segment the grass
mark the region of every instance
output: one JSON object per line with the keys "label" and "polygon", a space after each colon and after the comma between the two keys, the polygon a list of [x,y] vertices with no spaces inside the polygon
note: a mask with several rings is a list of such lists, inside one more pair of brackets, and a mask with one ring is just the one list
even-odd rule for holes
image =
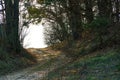
{"label": "grass", "polygon": [[[0,49],[0,75],[4,75],[18,70],[25,68],[30,65],[31,65],[32,60],[30,63],[30,58],[29,60],[26,56],[26,59],[25,57],[13,55],[12,53],[9,53],[5,51],[1,48]],[[28,56],[28,55],[27,54],[27,56]]]}
{"label": "grass", "polygon": [[[42,71],[48,70],[48,71],[48,75],[44,76],[46,77],[42,79],[45,80],[120,80],[120,49],[108,48],[110,49],[104,49],[98,50],[93,52],[93,51],[88,54],[78,57],[74,60],[68,61],[69,59],[65,57],[62,57],[63,53],[60,55],[56,57],[44,61],[42,65],[42,62],[41,65],[36,67],[31,70],[34,71]],[[15,70],[23,67],[27,64],[25,58],[21,59],[22,58],[17,58],[9,54],[4,51],[0,50],[0,75],[11,72]],[[54,69],[50,70],[47,69],[50,69],[52,68]]]}
{"label": "grass", "polygon": [[59,68],[50,72],[49,72],[48,76],[43,80],[120,80],[120,75],[119,77],[120,73],[120,50],[118,49],[108,49],[110,50],[102,51],[96,51],[94,57],[93,55],[89,55],[89,54],[83,57],[81,57],[75,61],[71,63],[61,67],[62,68]]}
{"label": "grass", "polygon": [[54,64],[56,62],[57,58],[51,58],[53,59],[45,60],[44,59],[44,63],[42,65],[38,66],[37,67],[32,70],[35,71],[36,71],[48,69],[51,65],[52,64]]}

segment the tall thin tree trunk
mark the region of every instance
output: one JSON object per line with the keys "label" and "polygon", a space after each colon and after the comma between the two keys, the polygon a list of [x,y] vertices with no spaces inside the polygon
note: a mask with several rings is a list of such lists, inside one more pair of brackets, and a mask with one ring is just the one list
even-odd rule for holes
{"label": "tall thin tree trunk", "polygon": [[82,23],[81,18],[81,13],[80,0],[69,0],[69,11],[70,9],[69,14],[69,18],[70,26],[72,30],[73,39],[76,40],[80,38],[81,38],[82,30],[82,28],[81,21]]}

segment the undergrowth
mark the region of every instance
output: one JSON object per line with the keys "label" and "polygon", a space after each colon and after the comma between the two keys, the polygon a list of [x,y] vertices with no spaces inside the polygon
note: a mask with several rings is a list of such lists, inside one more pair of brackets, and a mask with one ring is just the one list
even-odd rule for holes
{"label": "undergrowth", "polygon": [[30,60],[30,55],[25,54],[27,55],[23,56],[21,56],[15,55],[11,53],[6,52],[6,51],[1,48],[0,49],[0,75],[4,75],[10,73],[24,68],[27,67],[32,64],[32,57]]}
{"label": "undergrowth", "polygon": [[[65,66],[54,71],[54,70],[48,73],[48,76],[42,80],[119,80],[120,78],[120,51],[119,49],[115,49],[111,48],[110,49],[102,51],[97,51],[93,53],[86,55],[82,57],[80,57],[76,60],[70,64],[68,64]],[[95,54],[96,55],[91,55],[91,54]]]}

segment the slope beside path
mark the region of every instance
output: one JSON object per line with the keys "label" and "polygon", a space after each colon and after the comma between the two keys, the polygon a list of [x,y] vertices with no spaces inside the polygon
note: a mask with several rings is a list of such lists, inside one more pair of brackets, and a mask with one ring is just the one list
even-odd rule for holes
{"label": "slope beside path", "polygon": [[34,65],[31,67],[27,68],[23,70],[8,74],[9,75],[2,76],[1,75],[0,80],[40,80],[46,76],[47,76],[48,72],[49,72],[61,66],[62,66],[68,62],[70,61],[65,61],[69,59],[65,58],[65,55],[61,54],[63,52],[57,51],[56,51],[48,49],[28,49],[28,52],[34,56],[36,57],[38,64]]}

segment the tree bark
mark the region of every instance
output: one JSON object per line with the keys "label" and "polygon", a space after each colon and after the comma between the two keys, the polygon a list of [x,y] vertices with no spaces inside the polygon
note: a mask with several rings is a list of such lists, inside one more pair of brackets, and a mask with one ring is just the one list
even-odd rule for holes
{"label": "tree bark", "polygon": [[7,50],[14,51],[16,53],[20,52],[20,43],[18,34],[18,30],[19,18],[19,0],[5,0],[5,5],[6,19],[6,28],[7,42],[8,46],[6,47],[11,48]]}
{"label": "tree bark", "polygon": [[80,38],[81,38],[82,28],[81,22],[82,24],[81,17],[81,13],[80,0],[69,0],[69,4],[68,2],[69,6],[69,18],[70,26],[72,30],[73,39],[76,40]]}
{"label": "tree bark", "polygon": [[92,0],[85,0],[84,2],[86,7],[85,11],[85,15],[87,20],[87,23],[91,23],[93,21],[93,17],[94,15],[93,16],[92,6],[93,8],[92,4]]}

